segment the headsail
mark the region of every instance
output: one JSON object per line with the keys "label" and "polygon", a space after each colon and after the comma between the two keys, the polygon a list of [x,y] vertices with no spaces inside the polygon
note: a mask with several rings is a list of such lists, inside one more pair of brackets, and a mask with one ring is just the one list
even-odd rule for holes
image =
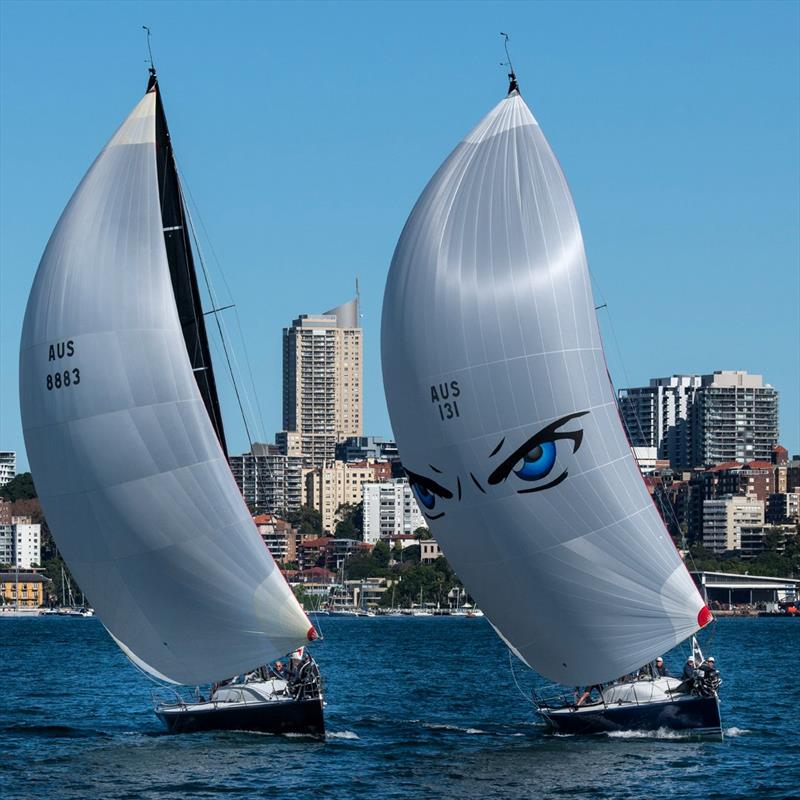
{"label": "headsail", "polygon": [[75,192],[51,236],[34,280],[23,326],[20,360],[20,399],[27,452],[45,513],[63,556],[107,628],[148,672],[179,683],[203,683],[235,674],[285,654],[305,642],[311,625],[261,540],[234,481],[203,402],[187,354],[170,277],[161,215],[156,156],[156,93],[150,92],[142,99],[102,151]]}
{"label": "headsail", "polygon": [[622,428],[604,360],[580,229],[568,187],[555,157],[527,105],[513,89],[466,137],[433,176],[409,217],[395,251],[385,293],[382,326],[382,357],[385,388],[396,441],[422,510],[457,573],[512,650],[546,677],[569,685],[614,680],[695,633],[710,617],[645,488]]}

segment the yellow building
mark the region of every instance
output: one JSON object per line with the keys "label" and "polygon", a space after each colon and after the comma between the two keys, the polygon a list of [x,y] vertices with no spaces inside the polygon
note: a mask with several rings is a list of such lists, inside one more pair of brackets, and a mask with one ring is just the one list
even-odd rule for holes
{"label": "yellow building", "polygon": [[322,518],[322,531],[333,532],[338,521],[336,514],[340,506],[345,504],[356,505],[362,501],[362,484],[376,481],[383,472],[391,470],[387,462],[375,462],[371,459],[364,462],[354,462],[332,461],[324,467],[304,470],[304,504],[320,511]]}
{"label": "yellow building", "polygon": [[4,604],[17,605],[17,600],[20,607],[38,607],[43,605],[45,601],[45,584],[50,580],[41,574],[20,572],[1,572],[0,577],[0,595]]}

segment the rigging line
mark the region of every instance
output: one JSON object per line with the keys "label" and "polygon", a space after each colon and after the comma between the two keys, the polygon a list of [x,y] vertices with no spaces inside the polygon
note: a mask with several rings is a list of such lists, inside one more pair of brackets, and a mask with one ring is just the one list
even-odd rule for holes
{"label": "rigging line", "polygon": [[[253,442],[247,420],[239,388],[236,382],[230,356],[219,315],[215,313],[214,317],[220,337],[226,361],[231,378],[250,447],[252,452]],[[212,305],[216,306],[214,295],[211,285],[210,279],[190,211],[187,206],[186,214],[197,251],[208,293],[212,301]],[[182,187],[182,181],[176,169],[178,176],[179,188]]]}
{"label": "rigging line", "polygon": [[[693,571],[697,572],[697,567],[690,549],[687,545],[686,537],[677,517],[675,510],[669,500],[654,492],[661,510],[662,519],[670,517],[679,533],[682,548],[687,554],[684,561],[689,561]],[[598,308],[605,308],[608,321],[620,365],[627,385],[631,385],[622,352],[605,295],[595,274],[587,265],[590,276],[597,288],[603,302]],[[632,404],[634,418],[642,441],[646,439],[636,403]],[[628,435],[629,441],[632,439],[630,430],[628,430],[624,418],[619,414]],[[619,404],[619,397],[615,399]]]}
{"label": "rigging line", "polygon": [[[230,299],[233,300],[233,295],[221,262],[217,254],[201,213],[199,207],[192,194],[191,189],[187,182],[182,177],[181,184],[185,189],[194,209],[213,258],[226,290]],[[240,316],[238,312],[238,307],[234,307],[234,315],[236,319],[240,339],[244,352],[245,361],[248,371],[252,391],[258,416],[257,421],[260,425],[261,437],[266,440],[266,430],[258,392],[256,388],[252,368],[252,362],[249,356],[245,337],[242,329]],[[248,405],[252,405],[248,395]],[[177,158],[176,163],[177,170]]]}
{"label": "rigging line", "polygon": [[512,651],[508,649],[510,671],[515,684],[519,692],[524,699],[532,705],[536,705],[534,701],[521,687],[517,679],[513,663],[513,656]]}

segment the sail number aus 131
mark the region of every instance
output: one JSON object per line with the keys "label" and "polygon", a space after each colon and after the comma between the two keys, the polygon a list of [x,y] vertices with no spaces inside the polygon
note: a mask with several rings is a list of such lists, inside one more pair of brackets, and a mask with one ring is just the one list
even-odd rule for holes
{"label": "sail number aus 131", "polygon": [[[45,378],[46,389],[50,391],[79,385],[81,381],[80,368],[68,368],[62,370],[60,369],[52,373],[48,373]],[[48,362],[59,361],[65,358],[72,358],[75,354],[75,347],[73,339],[49,345]]]}
{"label": "sail number aus 131", "polygon": [[459,408],[456,400],[460,395],[461,391],[457,380],[448,382],[436,384],[430,387],[431,398],[431,402],[437,406],[441,421],[449,420],[460,416]]}

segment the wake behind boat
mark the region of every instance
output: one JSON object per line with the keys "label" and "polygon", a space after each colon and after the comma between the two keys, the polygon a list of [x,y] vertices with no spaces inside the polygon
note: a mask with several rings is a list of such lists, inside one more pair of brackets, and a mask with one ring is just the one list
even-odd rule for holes
{"label": "wake behind boat", "polygon": [[25,315],[20,352],[20,400],[26,446],[39,497],[60,550],[107,630],[135,666],[161,685],[199,686],[220,682],[209,700],[159,702],[155,711],[172,732],[238,727],[249,730],[321,734],[324,729],[319,675],[312,658],[304,656],[291,676],[221,682],[231,675],[246,675],[315,639],[316,632],[261,539],[231,473],[192,246],[192,234],[155,71],[152,63],[146,93],[98,156],[76,190],[52,234],[36,274]]}

